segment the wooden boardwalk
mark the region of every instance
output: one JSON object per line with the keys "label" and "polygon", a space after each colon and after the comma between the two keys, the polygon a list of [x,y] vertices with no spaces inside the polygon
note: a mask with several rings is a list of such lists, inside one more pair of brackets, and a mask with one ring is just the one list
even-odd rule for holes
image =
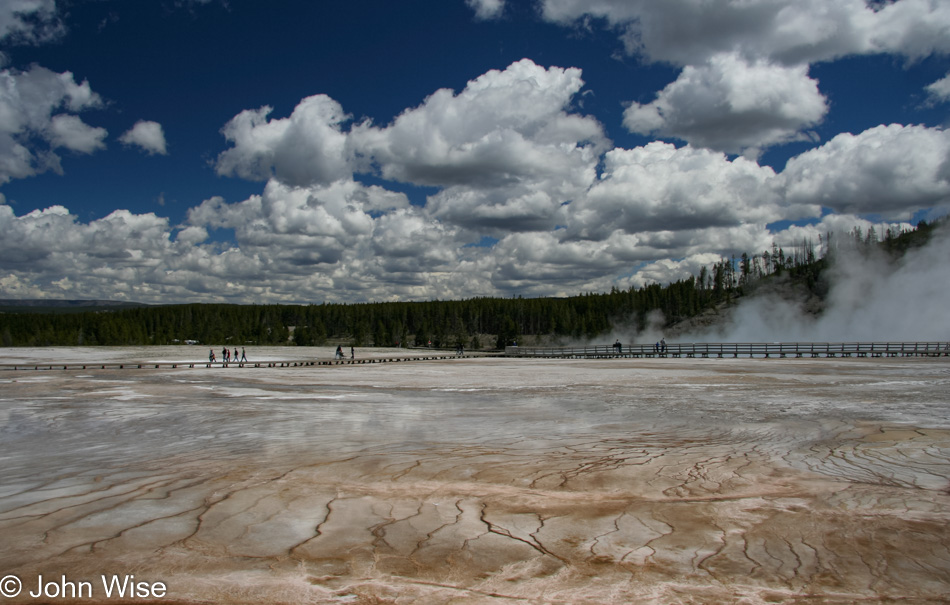
{"label": "wooden boardwalk", "polygon": [[772,343],[669,343],[659,346],[655,344],[623,345],[618,349],[616,345],[556,348],[552,347],[506,347],[505,357],[562,358],[730,358],[746,357],[753,358],[779,358],[902,357],[929,357],[950,356],[950,342],[845,342],[829,343],[807,342],[776,342]]}
{"label": "wooden boardwalk", "polygon": [[[625,345],[618,348],[614,345],[602,345],[583,347],[507,347],[503,354],[507,358],[596,359],[617,358],[821,358],[950,357],[950,342],[860,342],[840,343],[786,342],[782,343],[669,343],[659,348],[655,345]],[[466,359],[502,355],[498,352],[467,353],[461,356],[445,352],[434,352],[430,354],[350,359],[327,359],[239,362],[178,361],[146,362],[65,362],[45,363],[27,362],[0,364],[0,370],[75,370],[179,369],[295,368],[299,367],[357,365]]]}
{"label": "wooden boardwalk", "polygon": [[286,368],[320,366],[358,365],[457,359],[490,356],[492,353],[482,354],[478,353],[460,355],[435,352],[427,355],[415,355],[384,357],[371,357],[352,359],[328,359],[240,362],[177,361],[153,362],[108,362],[104,363],[88,362],[76,362],[0,364],[0,370],[97,370],[150,369],[205,369],[267,368]]}

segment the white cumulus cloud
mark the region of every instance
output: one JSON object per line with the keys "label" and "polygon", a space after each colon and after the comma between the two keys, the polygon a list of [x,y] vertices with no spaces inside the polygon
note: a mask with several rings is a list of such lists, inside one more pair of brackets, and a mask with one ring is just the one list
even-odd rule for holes
{"label": "white cumulus cloud", "polygon": [[469,82],[463,91],[457,94],[448,89],[437,90],[418,107],[403,112],[388,126],[381,128],[366,123],[355,126],[350,136],[352,148],[376,165],[384,178],[422,185],[443,186],[482,184],[492,186],[559,175],[560,180],[584,180],[586,171],[606,144],[602,127],[597,120],[567,112],[571,101],[584,85],[580,69],[552,67],[546,69],[525,58],[502,71],[492,70]]}
{"label": "white cumulus cloud", "polygon": [[[71,72],[57,73],[40,66],[34,66],[26,72],[10,69],[0,71],[0,184],[19,178],[29,177],[47,170],[61,171],[60,157],[52,150],[62,148],[81,153],[91,153],[104,147],[103,140],[108,133],[105,129],[89,126],[74,113],[103,105],[101,99],[91,88],[87,80],[77,84]],[[63,109],[73,113],[57,113]]]}
{"label": "white cumulus cloud", "polygon": [[936,206],[950,206],[950,132],[942,129],[894,124],[872,128],[859,134],[841,133],[824,145],[789,160],[783,174],[788,202],[799,204],[819,204],[842,213],[878,213],[886,218],[906,219],[918,210]]}
{"label": "white cumulus cloud", "polygon": [[430,197],[428,205],[434,217],[475,229],[519,231],[554,227],[561,204],[582,194],[595,178],[598,159],[609,143],[598,120],[573,113],[572,100],[584,85],[579,68],[544,68],[527,59],[512,64],[504,70],[492,70],[469,82],[459,94],[445,88],[429,96],[421,106],[403,112],[389,126],[379,127],[366,123],[355,126],[350,134],[349,146],[360,159],[363,171],[374,169],[386,179],[438,187],[442,190]]}
{"label": "white cumulus cloud", "polygon": [[730,162],[722,153],[687,146],[678,149],[670,143],[654,142],[631,150],[615,149],[606,154],[603,174],[586,195],[569,206],[568,231],[579,237],[601,239],[618,229],[626,233],[667,232],[740,225],[746,223],[763,224],[785,218],[813,215],[820,210],[817,206],[791,209],[784,207],[780,183],[772,169],[740,157]]}
{"label": "white cumulus cloud", "polygon": [[433,216],[475,228],[514,230],[554,227],[561,204],[583,193],[596,176],[596,164],[609,143],[598,120],[573,113],[572,100],[584,85],[579,68],[544,68],[525,58],[502,70],[492,70],[473,80],[459,94],[446,88],[434,92],[420,106],[403,111],[391,124],[381,127],[365,122],[343,130],[349,117],[337,102],[323,94],[303,99],[288,118],[269,119],[270,107],[240,112],[222,130],[232,146],[217,157],[217,173],[261,180],[273,178],[290,186],[303,187],[350,179],[355,172],[380,174],[384,179],[442,188],[430,201]]}
{"label": "white cumulus cloud", "polygon": [[935,102],[950,102],[950,73],[948,75],[930,84],[926,88],[930,99]]}
{"label": "white cumulus cloud", "polygon": [[273,267],[272,278],[278,278],[282,272],[294,275],[330,271],[336,266],[356,259],[370,244],[378,221],[377,214],[406,208],[410,205],[404,195],[392,193],[377,187],[367,187],[353,181],[337,181],[331,184],[305,187],[292,187],[273,179],[266,184],[263,194],[235,204],[227,204],[220,198],[211,198],[188,212],[188,225],[212,229],[234,229],[236,241],[243,253],[259,258],[267,265]]}
{"label": "white cumulus cloud", "polygon": [[[677,80],[658,93],[653,103],[632,103],[625,115],[625,124],[632,132],[683,139],[694,145],[754,156],[766,147],[810,137],[809,129],[823,121],[828,106],[815,81],[808,77],[808,65],[849,56],[893,53],[914,62],[934,54],[950,54],[950,3],[931,0],[898,0],[891,2],[856,0],[742,0],[665,0],[661,3],[650,0],[541,0],[541,13],[546,20],[566,25],[590,25],[595,19],[620,32],[627,52],[647,61],[666,63],[684,67]],[[931,99],[939,98],[942,88],[930,89]]]}
{"label": "white cumulus cloud", "polygon": [[761,61],[749,62],[734,54],[718,54],[702,65],[685,67],[677,80],[663,89],[652,103],[643,105],[634,103],[624,113],[624,125],[632,132],[678,138],[694,145],[731,153],[748,153],[755,156],[762,147],[808,138],[804,131],[818,124],[827,112],[827,103],[805,66],[786,67]]}
{"label": "white cumulus cloud", "polygon": [[139,147],[150,155],[156,154],[163,155],[167,154],[166,142],[163,129],[160,123],[152,121],[140,120],[129,130],[122,135],[119,140],[124,144]]}
{"label": "white cumulus cloud", "polygon": [[[500,235],[510,231],[520,232],[552,229],[563,222],[563,207],[567,199],[582,195],[585,188],[579,184],[557,192],[557,186],[561,183],[533,183],[529,185],[518,185],[506,187],[484,188],[461,186],[447,188],[428,198],[426,206],[433,218],[462,226],[481,233]],[[586,184],[593,181],[594,173],[591,168],[590,178]],[[544,191],[544,184],[553,191]]]}
{"label": "white cumulus cloud", "polygon": [[683,65],[702,63],[710,55],[736,52],[748,58],[764,58],[792,65],[830,60],[854,54],[895,53],[914,59],[935,52],[950,52],[950,8],[947,3],[930,0],[900,0],[884,3],[870,3],[863,0],[802,0],[792,3],[782,0],[666,0],[659,2],[647,0],[542,0],[542,16],[553,22],[571,24],[586,18],[599,18],[621,31],[627,52],[640,55],[650,60]]}
{"label": "white cumulus cloud", "polygon": [[234,175],[253,180],[267,180],[273,176],[283,182],[297,186],[328,183],[353,175],[346,148],[346,135],[340,128],[349,118],[338,103],[325,95],[315,95],[302,100],[288,118],[268,120],[268,116],[272,111],[271,107],[243,111],[225,125],[221,132],[234,146],[218,155],[216,169],[220,175]]}
{"label": "white cumulus cloud", "polygon": [[86,125],[78,116],[73,115],[61,114],[52,117],[49,126],[49,140],[52,147],[63,147],[75,151],[88,154],[106,147],[103,140],[107,135],[107,131],[103,128]]}
{"label": "white cumulus cloud", "polygon": [[55,0],[4,0],[0,5],[0,41],[6,39],[26,43],[42,43],[53,39],[63,34],[64,28],[59,18]]}
{"label": "white cumulus cloud", "polygon": [[500,17],[504,11],[505,5],[505,0],[465,0],[467,5],[474,10],[477,18],[486,20]]}

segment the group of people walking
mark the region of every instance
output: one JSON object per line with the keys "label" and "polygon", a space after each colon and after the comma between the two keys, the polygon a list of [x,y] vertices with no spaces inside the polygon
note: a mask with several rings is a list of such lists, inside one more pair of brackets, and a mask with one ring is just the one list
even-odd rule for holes
{"label": "group of people walking", "polygon": [[[237,348],[234,349],[233,358],[230,350],[226,347],[222,349],[222,363],[228,363],[232,362],[239,363],[243,363],[247,362],[245,349],[242,346],[240,357]],[[209,352],[209,362],[213,363],[217,361],[214,350],[212,348]]]}
{"label": "group of people walking", "polygon": [[[666,353],[667,349],[668,348],[664,337],[654,345],[654,351],[657,353]],[[618,338],[612,346],[614,350],[618,355],[622,354],[623,346]]]}
{"label": "group of people walking", "polygon": [[[243,363],[247,362],[246,352],[245,348],[241,348],[240,355],[236,347],[232,352],[228,347],[224,347],[221,352],[222,357],[221,361],[225,364],[233,362],[236,363]],[[336,348],[335,359],[340,360],[345,358],[342,344]],[[214,363],[218,362],[214,349],[209,349],[209,362]],[[350,360],[355,359],[355,349],[351,345],[350,350]]]}

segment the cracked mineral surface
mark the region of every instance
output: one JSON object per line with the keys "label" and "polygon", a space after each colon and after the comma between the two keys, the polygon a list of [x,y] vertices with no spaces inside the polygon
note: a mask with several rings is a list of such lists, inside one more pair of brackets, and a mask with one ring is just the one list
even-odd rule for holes
{"label": "cracked mineral surface", "polygon": [[[950,588],[950,359],[662,359],[550,360],[479,358],[341,366],[31,370],[0,371],[0,575],[21,579],[24,591],[7,602],[121,602],[104,596],[99,576],[119,574],[168,587],[162,603],[760,603],[943,602]],[[0,362],[200,361],[207,353],[193,346],[143,349],[0,349]],[[40,574],[47,581],[91,582],[95,594],[75,599],[34,599]],[[259,359],[329,358],[333,349],[278,349],[248,351]],[[357,350],[358,357],[393,355],[393,350]]]}

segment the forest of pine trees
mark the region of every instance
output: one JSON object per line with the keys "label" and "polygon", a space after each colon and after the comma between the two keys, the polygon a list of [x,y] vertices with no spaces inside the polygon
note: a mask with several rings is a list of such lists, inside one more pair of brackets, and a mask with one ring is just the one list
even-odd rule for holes
{"label": "forest of pine trees", "polygon": [[666,285],[655,284],[605,293],[590,293],[564,298],[477,298],[455,301],[290,305],[187,304],[90,311],[75,313],[29,312],[0,313],[0,346],[109,345],[115,346],[179,344],[188,341],[202,344],[319,346],[331,342],[346,342],[358,346],[417,346],[454,347],[459,343],[470,349],[500,348],[526,335],[588,341],[609,332],[615,324],[644,330],[653,311],[661,312],[667,326],[754,291],[765,280],[781,278],[794,280],[818,295],[822,294],[821,272],[843,248],[862,249],[879,248],[896,255],[927,241],[934,226],[923,222],[912,232],[877,234],[873,228],[864,234],[859,228],[846,235],[827,235],[818,242],[804,241],[790,251],[774,246],[762,253],[724,259],[694,276]]}

